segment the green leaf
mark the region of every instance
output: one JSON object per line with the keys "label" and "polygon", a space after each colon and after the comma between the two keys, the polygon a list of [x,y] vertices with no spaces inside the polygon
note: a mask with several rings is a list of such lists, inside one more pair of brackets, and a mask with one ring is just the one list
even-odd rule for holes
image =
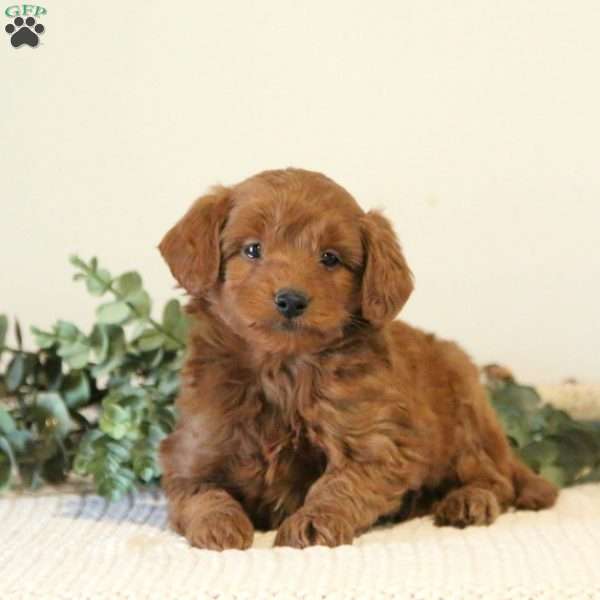
{"label": "green leaf", "polygon": [[79,257],[75,255],[71,255],[69,258],[69,262],[74,266],[82,270],[87,270],[88,268],[87,264]]}
{"label": "green leaf", "polygon": [[158,348],[152,351],[144,352],[141,354],[141,358],[145,361],[149,369],[155,370],[160,367],[165,357],[165,352],[163,348]]}
{"label": "green leaf", "polygon": [[10,485],[12,474],[12,466],[11,461],[8,455],[4,452],[0,450],[0,491],[6,489]]}
{"label": "green leaf", "polygon": [[96,479],[98,492],[108,500],[112,502],[120,500],[123,496],[133,488],[133,483],[135,480],[135,474],[130,469],[122,468],[116,472],[102,475]]}
{"label": "green leaf", "polygon": [[125,441],[119,442],[114,441],[108,437],[105,445],[106,451],[119,462],[119,464],[125,461],[128,461],[130,457],[131,445]]}
{"label": "green leaf", "polygon": [[83,476],[90,474],[92,465],[96,457],[97,452],[103,438],[107,437],[104,433],[97,429],[90,429],[82,438],[74,460],[73,466],[76,473]]}
{"label": "green leaf", "polygon": [[112,502],[118,499],[131,490],[135,482],[135,475],[130,466],[132,443],[127,440],[116,441],[97,429],[84,435],[74,462],[74,468],[80,475],[92,475],[96,484],[97,492]]}
{"label": "green leaf", "polygon": [[4,346],[8,329],[8,320],[6,315],[0,313],[0,354]]}
{"label": "green leaf", "polygon": [[161,407],[157,411],[157,421],[156,426],[160,427],[160,428],[165,436],[174,430],[175,424],[177,416],[175,407],[171,405]]}
{"label": "green leaf", "polygon": [[8,365],[5,378],[7,388],[9,392],[15,392],[24,382],[27,374],[26,371],[26,361],[24,353],[16,353]]}
{"label": "green leaf", "polygon": [[105,406],[99,422],[100,429],[114,439],[119,440],[127,435],[130,431],[132,427],[132,416],[129,410],[116,404]]}
{"label": "green leaf", "polygon": [[180,304],[178,300],[172,299],[165,305],[163,313],[163,325],[165,329],[171,333],[175,332],[179,326],[182,314]]}
{"label": "green leaf", "polygon": [[157,459],[158,453],[158,445],[165,436],[164,432],[158,427],[154,425],[150,425],[147,429],[145,436],[138,441],[133,448],[132,453],[132,463],[133,469],[138,478],[147,483],[159,477],[161,473],[159,464]]}
{"label": "green leaf", "polygon": [[80,370],[70,372],[64,379],[61,388],[61,393],[68,408],[72,410],[86,405],[91,397],[91,390],[89,380],[85,372]]}
{"label": "green leaf", "polygon": [[95,329],[92,335],[92,344],[98,357],[98,364],[93,367],[91,371],[94,377],[98,377],[106,374],[112,371],[121,365],[126,357],[127,347],[126,339],[122,327],[114,325],[98,325]]}
{"label": "green leaf", "polygon": [[163,313],[163,328],[178,342],[175,342],[171,339],[166,338],[166,347],[170,350],[177,350],[185,341],[187,330],[187,320],[185,315],[178,300],[174,299],[166,303]]}
{"label": "green leaf", "polygon": [[59,320],[55,327],[56,334],[61,340],[66,341],[75,341],[81,333],[77,326],[69,321]]}
{"label": "green leaf", "polygon": [[540,475],[552,483],[559,487],[564,487],[567,481],[566,473],[560,467],[553,465],[544,465],[540,470]]}
{"label": "green leaf", "polygon": [[56,337],[53,333],[45,332],[35,327],[31,327],[30,329],[35,339],[36,344],[43,349],[47,349],[53,346],[56,342]]}
{"label": "green leaf", "polygon": [[158,388],[161,394],[162,394],[166,397],[174,397],[178,391],[180,386],[179,374],[175,371],[171,371],[163,375],[160,379]]}
{"label": "green leaf", "polygon": [[164,344],[165,339],[164,335],[160,332],[154,329],[148,329],[141,334],[136,341],[136,345],[142,352],[146,352],[158,349]]}
{"label": "green leaf", "polygon": [[506,421],[506,434],[515,442],[518,447],[523,447],[531,441],[531,437],[526,423],[522,420],[518,418],[511,418]]}
{"label": "green leaf", "polygon": [[138,290],[138,291],[128,296],[127,302],[135,311],[135,317],[145,319],[149,317],[151,310],[151,298],[145,290]]}
{"label": "green leaf", "polygon": [[0,435],[0,451],[3,451],[8,457],[10,461],[12,468],[15,469],[17,468],[17,462],[14,455],[13,450],[10,443],[8,438],[4,435]]}
{"label": "green leaf", "polygon": [[96,311],[99,322],[105,324],[120,324],[126,321],[131,315],[131,310],[127,304],[123,301],[118,300],[100,305]]}
{"label": "green leaf", "polygon": [[115,289],[123,296],[128,297],[140,291],[142,287],[142,277],[136,272],[126,272],[115,280]]}
{"label": "green leaf", "polygon": [[573,430],[565,430],[561,432],[553,435],[550,438],[557,443],[559,450],[559,455],[556,460],[556,466],[562,469],[566,478],[567,483],[573,483],[585,474],[585,473],[595,462],[599,454],[599,450],[596,444],[597,440],[594,440],[592,435],[588,440],[585,432]]}
{"label": "green leaf", "polygon": [[91,348],[88,340],[82,337],[75,342],[61,345],[58,351],[58,355],[61,356],[71,369],[81,369],[87,365],[89,358]]}
{"label": "green leaf", "polygon": [[519,453],[525,462],[535,470],[538,471],[544,466],[553,465],[559,454],[559,449],[557,443],[551,440],[544,439],[542,440],[533,442],[528,444],[521,449]]}
{"label": "green leaf", "polygon": [[9,411],[1,407],[0,408],[0,434],[9,434],[13,433],[16,429],[16,424]]}
{"label": "green leaf", "polygon": [[522,447],[531,441],[531,435],[525,415],[518,405],[515,405],[503,398],[500,398],[494,395],[492,398],[492,404],[496,410],[506,434],[512,441],[515,446]]}
{"label": "green leaf", "polygon": [[15,319],[14,325],[15,329],[15,336],[17,343],[17,348],[22,351],[23,345],[22,332],[20,324],[18,319]]}
{"label": "green leaf", "polygon": [[110,327],[102,324],[100,325],[95,325],[90,338],[91,347],[96,357],[97,361],[101,363],[107,360],[110,346]]}
{"label": "green leaf", "polygon": [[573,420],[566,412],[556,409],[552,407],[548,407],[549,411],[546,418],[547,426],[547,433],[549,434],[558,433],[571,427]]}
{"label": "green leaf", "polygon": [[112,278],[110,272],[104,269],[96,269],[93,273],[86,275],[86,286],[89,293],[95,296],[101,296],[108,291],[112,283]]}
{"label": "green leaf", "polygon": [[24,454],[33,439],[34,435],[31,431],[27,430],[18,429],[6,435],[6,436],[15,452],[19,454]]}
{"label": "green leaf", "polygon": [[60,438],[64,437],[74,428],[74,424],[70,416],[67,408],[59,393],[53,392],[44,392],[38,394],[36,400],[36,405],[38,412],[43,418],[42,427],[55,432]]}
{"label": "green leaf", "polygon": [[126,489],[118,485],[112,480],[106,479],[102,479],[97,485],[97,490],[100,495],[104,497],[107,501],[112,502],[117,502],[123,498],[126,493]]}
{"label": "green leaf", "polygon": [[541,404],[541,400],[535,389],[529,386],[525,386],[512,382],[506,382],[494,387],[492,394],[495,401],[512,406],[525,413],[534,412],[538,410]]}
{"label": "green leaf", "polygon": [[73,324],[62,320],[57,322],[54,329],[56,338],[58,345],[57,354],[64,359],[71,369],[79,369],[84,367],[87,363],[89,359],[90,347],[90,342],[84,334]]}

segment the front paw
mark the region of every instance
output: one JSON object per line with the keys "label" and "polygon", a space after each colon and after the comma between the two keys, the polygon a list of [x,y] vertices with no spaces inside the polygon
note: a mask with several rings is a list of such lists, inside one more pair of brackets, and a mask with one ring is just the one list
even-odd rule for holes
{"label": "front paw", "polygon": [[463,487],[450,492],[439,504],[435,511],[435,523],[439,526],[448,525],[461,528],[471,525],[488,525],[495,521],[501,511],[497,498],[490,490],[473,487]]}
{"label": "front paw", "polygon": [[314,545],[322,545],[332,547],[347,544],[351,544],[354,536],[354,530],[342,516],[301,509],[283,521],[278,530],[275,541],[275,546],[287,546],[297,548],[303,548]]}
{"label": "front paw", "polygon": [[185,527],[183,532],[187,540],[193,546],[203,549],[220,551],[228,549],[247,549],[252,545],[254,532],[253,526],[248,517],[241,511],[227,512],[214,510],[209,512],[199,512],[190,519]]}

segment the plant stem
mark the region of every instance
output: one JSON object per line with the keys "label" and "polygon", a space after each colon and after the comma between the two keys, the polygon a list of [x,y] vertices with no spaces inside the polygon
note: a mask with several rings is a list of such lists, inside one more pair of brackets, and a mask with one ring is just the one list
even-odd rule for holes
{"label": "plant stem", "polygon": [[[119,300],[125,302],[130,309],[134,312],[138,319],[144,320],[154,327],[158,331],[170,339],[177,344],[179,348],[184,349],[185,345],[182,341],[175,337],[170,333],[161,325],[151,317],[141,314],[132,304],[127,301],[126,297],[122,294],[110,284],[106,288]],[[102,285],[106,285],[106,282],[98,277],[95,271],[85,264],[85,273],[93,278]]]}
{"label": "plant stem", "polygon": [[184,349],[185,345],[182,341],[175,337],[171,334],[161,325],[152,318],[148,316],[146,319],[153,327],[176,343],[180,347],[178,348]]}

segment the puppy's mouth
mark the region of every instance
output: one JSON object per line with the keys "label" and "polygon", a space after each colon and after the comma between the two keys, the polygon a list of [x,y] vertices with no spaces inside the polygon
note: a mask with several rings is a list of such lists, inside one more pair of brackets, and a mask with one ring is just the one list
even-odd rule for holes
{"label": "puppy's mouth", "polygon": [[277,331],[292,332],[296,332],[306,328],[301,324],[296,321],[292,320],[287,320],[285,321],[279,321],[273,324],[272,328]]}
{"label": "puppy's mouth", "polygon": [[273,332],[279,332],[293,334],[298,334],[311,332],[314,333],[318,333],[317,329],[295,319],[288,319],[284,320],[270,320],[262,322],[253,322],[248,325],[250,329],[260,329]]}
{"label": "puppy's mouth", "polygon": [[298,351],[302,349],[306,351],[315,351],[338,338],[342,335],[342,328],[324,329],[303,320],[291,319],[275,319],[256,320],[247,324],[249,336],[257,335],[259,340],[268,340],[282,351]]}
{"label": "puppy's mouth", "polygon": [[283,331],[287,333],[306,330],[306,327],[297,321],[293,321],[291,320],[279,321],[267,321],[263,323],[255,321],[247,326],[251,329],[266,329],[272,331]]}

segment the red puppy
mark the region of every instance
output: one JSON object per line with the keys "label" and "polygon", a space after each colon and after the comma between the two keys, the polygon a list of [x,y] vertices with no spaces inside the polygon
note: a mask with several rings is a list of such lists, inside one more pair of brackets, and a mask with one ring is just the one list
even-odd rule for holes
{"label": "red puppy", "polygon": [[413,289],[412,277],[389,222],[377,212],[365,213],[347,191],[320,173],[289,169],[261,173],[231,188],[219,188],[199,199],[165,237],[159,247],[175,278],[189,293],[192,324],[178,405],[181,415],[177,428],[160,446],[171,524],[195,546],[212,549],[247,548],[252,544],[254,528],[278,528],[275,544],[297,547],[347,544],[381,518],[433,511],[437,523],[458,526],[488,524],[509,507],[539,509],[553,505],[558,490],[516,460],[482,388],[476,368],[459,347],[394,320]]}

